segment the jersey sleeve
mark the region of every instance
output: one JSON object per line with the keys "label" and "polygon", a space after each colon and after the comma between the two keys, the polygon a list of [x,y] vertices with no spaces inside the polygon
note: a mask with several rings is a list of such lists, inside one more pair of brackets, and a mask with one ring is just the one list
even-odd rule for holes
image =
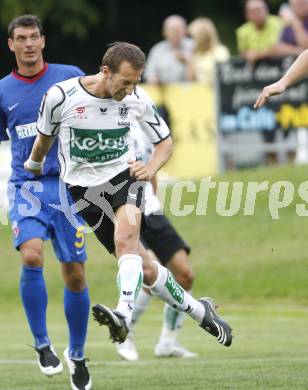
{"label": "jersey sleeve", "polygon": [[65,94],[61,87],[57,85],[53,85],[47,92],[43,97],[40,108],[39,113],[38,119],[36,124],[38,132],[46,136],[56,136],[58,133],[60,124],[61,108],[62,105],[65,100]]}
{"label": "jersey sleeve", "polygon": [[152,143],[153,144],[157,144],[170,136],[170,130],[165,122],[160,116],[155,105],[151,99],[145,91],[139,87],[136,91],[136,95],[139,99],[142,106],[141,110],[141,114],[136,118],[141,129],[143,131],[146,133]]}

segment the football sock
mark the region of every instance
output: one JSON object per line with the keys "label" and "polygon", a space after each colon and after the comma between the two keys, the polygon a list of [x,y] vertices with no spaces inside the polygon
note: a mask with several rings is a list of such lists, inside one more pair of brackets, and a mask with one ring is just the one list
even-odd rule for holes
{"label": "football sock", "polygon": [[37,267],[23,266],[21,272],[19,287],[20,287],[20,295],[30,328],[34,338],[35,348],[41,348],[50,344],[50,342],[47,331],[46,318],[47,302],[48,302],[46,285],[43,274],[43,267]]}
{"label": "football sock", "polygon": [[143,280],[142,259],[141,257],[135,254],[127,254],[120,257],[118,261],[119,270],[117,279],[120,295],[117,310],[123,314],[126,318],[128,327],[130,324],[134,307],[134,304],[142,285]]}
{"label": "football sock", "polygon": [[185,316],[184,312],[180,312],[180,311],[172,307],[166,303],[164,306],[163,324],[160,336],[159,343],[169,344],[170,343],[175,343],[178,333],[182,326]]}
{"label": "football sock", "polygon": [[142,287],[137,298],[135,302],[134,309],[132,315],[132,319],[131,326],[134,326],[137,322],[140,316],[141,316],[148,306],[152,298],[152,295],[146,292],[145,292],[143,288]]}
{"label": "football sock", "polygon": [[153,262],[156,264],[158,273],[156,280],[152,286],[147,286],[150,290],[152,294],[158,296],[167,303],[174,308],[187,313],[191,317],[200,323],[202,322],[204,316],[205,310],[203,305],[199,301],[194,298],[181,287],[176,281],[173,276],[171,272],[157,262]]}
{"label": "football sock", "polygon": [[78,360],[84,359],[84,347],[86,339],[88,322],[90,303],[88,288],[86,287],[83,291],[79,292],[74,292],[66,288],[64,290],[64,308],[66,319],[68,324],[69,332],[69,357]]}

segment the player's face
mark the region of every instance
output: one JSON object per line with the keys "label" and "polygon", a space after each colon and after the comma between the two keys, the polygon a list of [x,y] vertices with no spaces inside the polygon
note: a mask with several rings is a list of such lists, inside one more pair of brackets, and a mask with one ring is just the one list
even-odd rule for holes
{"label": "player's face", "polygon": [[37,27],[33,27],[18,27],[14,30],[13,34],[13,38],[9,38],[8,43],[10,50],[15,53],[16,59],[18,63],[28,66],[32,66],[36,64],[42,60],[42,51],[45,45],[45,41],[44,36],[41,35],[39,30]]}
{"label": "player's face", "polygon": [[105,66],[103,70],[106,77],[106,91],[110,97],[117,101],[123,100],[127,95],[131,95],[137,83],[140,81],[143,70],[144,69],[136,70],[127,62],[125,61],[121,63],[121,64],[117,73],[113,73]]}

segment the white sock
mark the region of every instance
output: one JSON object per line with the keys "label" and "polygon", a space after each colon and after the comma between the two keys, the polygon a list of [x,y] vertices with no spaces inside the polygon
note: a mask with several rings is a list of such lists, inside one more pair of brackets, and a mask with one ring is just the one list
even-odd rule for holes
{"label": "white sock", "polygon": [[164,307],[163,324],[159,340],[159,343],[167,344],[171,344],[175,343],[176,339],[181,328],[186,315],[182,312],[170,306],[169,304],[165,303]]}
{"label": "white sock", "polygon": [[185,312],[191,317],[200,323],[202,322],[204,316],[205,310],[203,305],[199,301],[194,298],[181,287],[175,280],[171,272],[157,262],[153,262],[156,264],[158,273],[156,280],[152,286],[147,286],[150,290],[153,295],[157,295],[159,297],[171,306],[176,309],[180,311]]}
{"label": "white sock", "polygon": [[140,316],[141,316],[148,306],[152,298],[153,298],[151,294],[147,293],[142,287],[135,302],[135,304],[134,309],[132,315],[131,326],[134,326],[137,322]]}
{"label": "white sock", "polygon": [[120,257],[118,261],[119,270],[117,279],[120,295],[117,310],[125,316],[127,321],[127,325],[129,326],[131,321],[134,304],[139,292],[142,285],[143,279],[142,262],[142,258],[135,254],[127,254]]}

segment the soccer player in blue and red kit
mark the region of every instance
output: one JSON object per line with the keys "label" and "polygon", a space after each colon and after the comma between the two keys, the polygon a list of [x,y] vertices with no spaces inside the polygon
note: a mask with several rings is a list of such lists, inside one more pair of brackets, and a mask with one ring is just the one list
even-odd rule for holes
{"label": "soccer player in blue and red kit", "polygon": [[49,376],[60,373],[63,369],[61,361],[57,356],[48,336],[46,323],[47,293],[43,272],[43,242],[50,238],[57,258],[60,259],[65,286],[64,291],[64,306],[69,332],[69,345],[63,354],[70,370],[71,389],[90,389],[92,385],[84,356],[84,346],[86,338],[90,303],[85,277],[84,263],[86,256],[84,242],[83,221],[79,218],[80,226],[74,228],[67,220],[64,213],[49,205],[60,204],[59,192],[58,145],[56,141],[46,158],[43,176],[37,177],[25,171],[23,165],[30,153],[36,134],[36,122],[42,98],[52,84],[84,74],[79,68],[67,65],[51,64],[44,62],[42,52],[46,43],[41,22],[35,15],[23,15],[14,19],[8,26],[8,47],[15,55],[18,67],[0,81],[0,141],[11,139],[12,165],[12,173],[9,183],[10,213],[15,248],[20,251],[22,262],[20,282],[20,294],[29,325],[34,338],[35,348],[38,354],[38,363],[42,372]]}

